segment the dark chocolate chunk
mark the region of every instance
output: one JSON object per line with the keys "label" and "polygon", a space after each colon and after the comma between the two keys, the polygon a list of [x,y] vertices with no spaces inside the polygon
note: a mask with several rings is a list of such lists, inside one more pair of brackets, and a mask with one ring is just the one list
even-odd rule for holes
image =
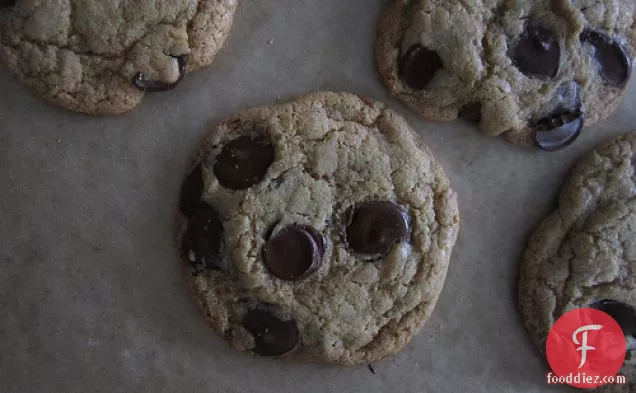
{"label": "dark chocolate chunk", "polygon": [[172,83],[156,80],[146,80],[145,76],[142,72],[138,72],[132,79],[132,84],[139,89],[148,92],[158,92],[172,90],[181,82],[185,75],[187,70],[187,65],[188,55],[181,55],[179,56],[170,56],[177,60],[179,75],[178,79]]}
{"label": "dark chocolate chunk", "polygon": [[254,336],[254,346],[251,350],[255,353],[264,356],[277,356],[282,355],[294,349],[299,339],[299,332],[294,320],[283,321],[266,311],[255,309],[250,311],[244,316],[243,323],[243,327]]}
{"label": "dark chocolate chunk", "polygon": [[205,269],[216,270],[221,270],[224,265],[222,260],[225,246],[224,231],[223,225],[217,211],[205,202],[199,202],[188,221],[186,231],[183,236],[182,241],[182,257],[186,260],[198,271]]}
{"label": "dark chocolate chunk", "polygon": [[583,115],[579,112],[563,112],[548,117],[541,120],[535,125],[535,145],[540,148],[546,151],[555,151],[564,148],[577,139],[584,124]]}
{"label": "dark chocolate chunk", "polygon": [[409,48],[400,61],[399,70],[400,75],[404,82],[411,88],[417,90],[421,90],[427,87],[432,80],[437,71],[443,68],[442,60],[436,52],[425,47],[419,44],[415,44]]}
{"label": "dark chocolate chunk", "polygon": [[350,208],[347,213],[347,220],[346,235],[348,244],[354,252],[370,255],[384,255],[388,253],[393,246],[406,238],[409,233],[409,226],[408,217],[404,211],[392,202],[384,201],[372,201],[370,202],[364,202]]}
{"label": "dark chocolate chunk", "polygon": [[466,122],[471,123],[480,123],[482,115],[481,112],[481,102],[472,102],[465,105],[460,109],[459,114],[459,118]]}
{"label": "dark chocolate chunk", "polygon": [[613,300],[602,300],[589,305],[590,308],[597,309],[604,312],[614,319],[619,324],[625,335],[636,336],[636,310],[632,306]]}
{"label": "dark chocolate chunk", "polygon": [[180,192],[180,198],[179,202],[180,210],[185,216],[189,216],[193,214],[201,199],[204,185],[203,180],[202,165],[200,162],[191,172],[183,182]]}
{"label": "dark chocolate chunk", "polygon": [[270,272],[275,276],[282,279],[294,281],[305,278],[316,270],[321,264],[323,260],[324,248],[324,238],[314,229],[308,226],[292,225],[283,229],[270,239],[265,246],[264,251],[264,262]]}
{"label": "dark chocolate chunk", "polygon": [[622,45],[605,34],[588,29],[581,32],[580,41],[590,43],[595,49],[594,55],[599,65],[599,72],[607,82],[610,85],[617,88],[623,87],[629,79],[632,70],[631,59]]}
{"label": "dark chocolate chunk", "polygon": [[17,0],[0,0],[0,8],[4,8],[13,7],[17,2]]}
{"label": "dark chocolate chunk", "polygon": [[241,136],[225,145],[217,158],[214,168],[214,173],[222,186],[234,190],[244,190],[260,182],[264,177],[275,158],[275,149],[272,142],[263,137]]}
{"label": "dark chocolate chunk", "polygon": [[528,76],[544,79],[551,79],[555,78],[559,70],[560,56],[560,48],[558,40],[555,34],[550,30],[544,27],[528,24],[517,42],[513,48],[512,55],[513,62],[518,69],[524,74]]}

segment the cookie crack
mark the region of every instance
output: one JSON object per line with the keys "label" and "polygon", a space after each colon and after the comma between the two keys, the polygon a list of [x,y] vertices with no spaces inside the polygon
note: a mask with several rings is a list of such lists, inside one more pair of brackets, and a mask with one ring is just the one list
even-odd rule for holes
{"label": "cookie crack", "polygon": [[[117,68],[110,69],[126,78],[122,71],[125,66],[126,61],[130,61],[130,52],[156,30],[158,26],[165,25],[177,28],[181,19],[186,20],[189,26],[201,10],[201,1],[197,1],[197,9],[192,18],[188,19],[186,14],[188,10],[181,10],[173,19],[163,18],[153,23],[144,26],[145,33],[115,53],[97,53],[88,48],[84,49],[68,44],[74,36],[78,37],[85,41],[86,37],[78,31],[74,24],[77,12],[77,5],[72,1],[70,5],[70,13],[68,17],[71,22],[70,26],[66,35],[66,40],[67,44],[63,45],[53,42],[23,35],[19,36],[16,42],[12,43],[7,36],[3,35],[2,45],[19,53],[21,45],[28,44],[38,47],[40,51],[44,51],[48,48],[52,48],[57,52],[64,51],[68,51],[76,55],[81,58],[94,58],[113,61],[122,61],[122,65]],[[29,18],[31,14],[17,17],[18,20],[23,21]],[[188,46],[190,46],[190,37],[189,30],[186,29]],[[25,73],[24,74],[34,76],[40,72]],[[53,75],[57,73],[51,72],[45,75]],[[73,92],[66,92],[71,96]],[[85,83],[84,77],[81,82]],[[84,67],[84,60],[82,64]]]}

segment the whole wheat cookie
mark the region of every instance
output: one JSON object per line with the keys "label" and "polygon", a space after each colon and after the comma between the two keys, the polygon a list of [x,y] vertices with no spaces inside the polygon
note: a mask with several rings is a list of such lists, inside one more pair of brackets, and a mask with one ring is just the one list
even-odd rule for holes
{"label": "whole wheat cookie", "polygon": [[73,0],[1,0],[0,5],[0,57],[20,80],[39,96],[57,105],[71,110],[98,115],[111,115],[125,112],[137,106],[146,92],[170,90],[178,84],[186,73],[211,64],[216,54],[221,48],[229,32],[238,0],[151,0],[123,1]]}
{"label": "whole wheat cookie", "polygon": [[188,288],[211,326],[235,349],[266,356],[349,365],[377,360],[398,352],[415,335],[432,312],[444,282],[459,223],[457,201],[444,172],[402,117],[375,101],[347,93],[322,92],[304,95],[284,104],[246,109],[226,119],[205,137],[181,189],[177,226],[177,240]]}
{"label": "whole wheat cookie", "polygon": [[[557,319],[570,310],[583,307],[595,308],[606,312],[618,322],[626,335],[627,347],[627,358],[620,372],[625,374],[629,382],[636,379],[636,311],[636,270],[633,265],[636,261],[636,133],[629,133],[620,137],[586,155],[573,169],[560,194],[558,208],[540,226],[532,236],[522,259],[518,289],[518,302],[525,326],[532,339],[544,354],[548,332]],[[605,387],[611,391],[633,391],[625,387]]]}
{"label": "whole wheat cookie", "polygon": [[488,0],[474,2],[430,0],[390,0],[382,15],[378,30],[376,49],[377,66],[389,91],[426,119],[444,121],[460,118],[477,125],[482,132],[491,135],[503,135],[509,142],[531,145],[550,151],[561,149],[574,141],[585,124],[591,124],[608,116],[615,110],[624,94],[631,74],[633,57],[636,52],[635,2],[631,0],[512,1]]}

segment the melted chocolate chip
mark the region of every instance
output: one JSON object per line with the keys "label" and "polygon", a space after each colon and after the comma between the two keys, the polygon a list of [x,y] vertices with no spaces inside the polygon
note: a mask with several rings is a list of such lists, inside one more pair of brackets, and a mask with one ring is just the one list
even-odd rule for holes
{"label": "melted chocolate chip", "polygon": [[180,210],[186,217],[192,215],[197,207],[202,195],[204,185],[203,180],[202,165],[200,162],[191,172],[182,184],[180,192],[180,198],[179,202]]}
{"label": "melted chocolate chip", "polygon": [[266,311],[262,310],[250,310],[245,316],[243,320],[243,327],[254,336],[254,346],[251,350],[255,353],[264,356],[277,356],[282,355],[292,350],[298,342],[299,334],[295,321],[283,321]]}
{"label": "melted chocolate chip", "polygon": [[628,56],[623,46],[605,34],[587,29],[581,33],[580,40],[591,44],[595,49],[594,55],[599,65],[599,71],[608,84],[617,88],[623,87],[629,79],[632,69],[630,56]]}
{"label": "melted chocolate chip", "polygon": [[324,248],[324,239],[316,230],[308,226],[292,225],[283,229],[270,239],[265,246],[264,251],[264,262],[270,272],[275,276],[284,280],[288,280],[293,281],[305,278],[316,270],[321,264],[323,260]]}
{"label": "melted chocolate chip", "polygon": [[391,202],[385,201],[373,201],[361,203],[349,209],[347,213],[348,223],[346,230],[346,236],[349,245],[354,252],[370,255],[384,255],[388,253],[395,244],[400,242],[408,236],[409,230],[408,218],[401,208]]}
{"label": "melted chocolate chip", "polygon": [[177,60],[179,75],[178,79],[172,83],[156,80],[146,80],[145,76],[142,72],[138,72],[132,79],[132,84],[139,89],[148,92],[158,92],[172,90],[181,82],[185,75],[187,70],[187,62],[188,58],[186,54],[179,56],[170,56]]}
{"label": "melted chocolate chip", "polygon": [[220,153],[214,166],[214,173],[222,186],[234,190],[244,190],[260,182],[264,177],[275,158],[275,149],[273,144],[268,140],[262,137],[241,136],[225,145]]}
{"label": "melted chocolate chip", "polygon": [[481,102],[472,102],[465,105],[460,109],[459,114],[459,118],[466,122],[471,123],[480,123],[482,115],[481,112]]}
{"label": "melted chocolate chip", "polygon": [[522,73],[528,76],[544,79],[552,79],[556,77],[559,68],[560,58],[560,49],[558,40],[555,34],[547,28],[533,25],[527,25],[525,30],[520,37],[513,49],[512,58],[515,65]]}
{"label": "melted chocolate chip", "polygon": [[629,335],[636,336],[636,311],[632,306],[613,300],[601,300],[590,305],[589,307],[597,309],[604,312],[610,316],[619,324],[625,335]]}
{"label": "melted chocolate chip", "polygon": [[437,71],[443,68],[442,60],[436,52],[425,47],[419,44],[415,44],[409,48],[400,61],[399,72],[402,79],[410,88],[417,90],[421,90],[427,87],[432,80]]}
{"label": "melted chocolate chip", "polygon": [[0,0],[0,8],[4,8],[13,7],[17,2],[17,0]]}
{"label": "melted chocolate chip", "polygon": [[535,145],[540,148],[546,151],[555,151],[564,148],[572,143],[579,135],[584,123],[581,112],[563,112],[540,120],[535,126]]}
{"label": "melted chocolate chip", "polygon": [[223,263],[222,259],[225,246],[224,233],[223,225],[218,214],[211,206],[204,202],[200,202],[192,212],[192,214],[188,221],[187,228],[182,240],[182,257],[185,259],[198,271],[205,269],[216,270],[222,269]]}

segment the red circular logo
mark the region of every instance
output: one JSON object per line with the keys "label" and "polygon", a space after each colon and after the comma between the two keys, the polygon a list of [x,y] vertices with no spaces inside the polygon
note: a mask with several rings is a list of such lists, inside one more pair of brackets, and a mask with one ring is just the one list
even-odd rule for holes
{"label": "red circular logo", "polygon": [[577,388],[594,388],[607,383],[607,377],[613,377],[618,373],[624,362],[626,354],[626,343],[623,331],[617,322],[606,313],[596,309],[586,308],[580,308],[568,312],[558,319],[549,332],[546,345],[546,353],[549,364],[556,377],[561,381]]}

